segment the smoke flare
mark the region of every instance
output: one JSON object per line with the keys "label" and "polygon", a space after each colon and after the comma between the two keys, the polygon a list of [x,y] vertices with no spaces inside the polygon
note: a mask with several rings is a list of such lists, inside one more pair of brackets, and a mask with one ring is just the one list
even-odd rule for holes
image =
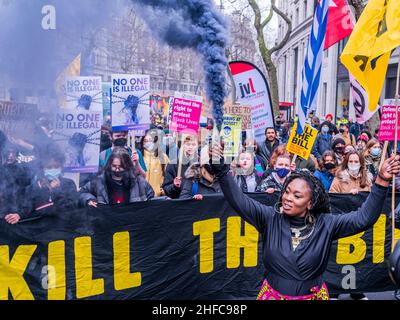
{"label": "smoke flare", "polygon": [[137,12],[142,13],[145,20],[149,27],[160,40],[173,47],[194,49],[204,57],[204,66],[207,98],[213,103],[213,115],[219,130],[221,129],[222,123],[224,99],[226,95],[226,79],[225,75],[227,64],[227,60],[224,52],[228,42],[228,25],[211,0],[132,0],[133,5],[137,8]]}

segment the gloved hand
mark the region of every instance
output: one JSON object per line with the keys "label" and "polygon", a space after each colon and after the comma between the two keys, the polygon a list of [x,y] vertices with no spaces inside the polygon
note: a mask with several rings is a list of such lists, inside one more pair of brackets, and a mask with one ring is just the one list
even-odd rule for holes
{"label": "gloved hand", "polygon": [[210,152],[210,164],[214,173],[218,179],[219,178],[224,176],[230,171],[230,167],[229,165],[224,163],[224,151],[223,147],[224,146],[219,143],[213,143]]}

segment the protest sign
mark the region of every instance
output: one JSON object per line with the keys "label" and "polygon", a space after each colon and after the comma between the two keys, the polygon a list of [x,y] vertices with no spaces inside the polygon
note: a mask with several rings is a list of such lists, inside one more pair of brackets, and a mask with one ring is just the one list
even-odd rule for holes
{"label": "protest sign", "polygon": [[[384,104],[381,109],[382,113],[378,136],[379,141],[395,141],[395,122],[396,118],[395,100],[385,100]],[[398,135],[400,138],[400,128],[398,128]],[[400,107],[397,108],[400,110]]]}
{"label": "protest sign", "polygon": [[55,125],[54,140],[58,143],[65,155],[66,160],[64,167],[64,171],[68,173],[89,173],[98,171],[101,131],[101,126],[103,123],[104,99],[104,89],[102,84],[101,77],[70,77],[66,79],[66,89],[67,103],[65,109],[60,109],[56,112],[54,121]]}
{"label": "protest sign", "polygon": [[64,172],[86,173],[98,171],[99,159],[101,127],[103,122],[102,112],[83,112],[85,111],[59,109],[55,117],[55,126],[54,139],[60,146],[65,155],[66,159],[64,167]]}
{"label": "protest sign", "polygon": [[[120,206],[100,206],[96,209],[90,208],[61,212],[55,216],[28,222],[20,222],[17,226],[7,224],[3,218],[0,222],[0,300],[13,299],[67,300],[80,299],[100,300],[151,299],[255,299],[260,289],[264,276],[262,239],[255,228],[242,220],[221,195],[210,195],[202,201],[156,200]],[[387,271],[387,259],[391,253],[390,246],[391,238],[389,214],[391,197],[385,201],[380,219],[373,226],[364,232],[333,242],[326,271],[323,276],[330,293],[375,292],[394,290]],[[360,207],[366,199],[368,193],[361,193],[357,196],[345,194],[329,194],[333,214],[346,214]],[[252,198],[268,206],[274,206],[278,199],[278,193],[266,197],[262,194],[247,194]],[[354,270],[353,285],[344,287],[343,282],[348,283],[349,269]],[[396,238],[400,237],[400,230],[396,230]]]}
{"label": "protest sign", "polygon": [[228,63],[229,64],[236,88],[236,100],[243,105],[251,107],[252,111],[251,121],[254,134],[254,139],[259,143],[263,143],[265,140],[265,129],[269,127],[274,127],[274,117],[273,113],[270,93],[268,83],[261,71],[254,65],[248,62],[242,61],[236,61]]}
{"label": "protest sign", "polygon": [[297,132],[297,121],[293,128],[289,139],[286,147],[287,151],[299,156],[304,159],[308,160],[315,141],[319,130],[313,128],[308,124],[304,127],[304,131],[300,136]]}
{"label": "protest sign", "polygon": [[198,133],[200,122],[200,118],[202,107],[202,97],[178,92],[175,92],[172,110],[170,124],[170,131],[180,133],[191,134],[195,135]]}
{"label": "protest sign", "polygon": [[136,130],[144,130],[149,129],[151,121],[150,118],[149,95],[150,87],[150,76],[146,75],[120,75],[112,75],[111,119],[113,131]]}
{"label": "protest sign", "polygon": [[37,105],[31,104],[22,103],[18,103],[13,101],[0,101],[0,130],[4,132],[8,136],[13,138],[26,139],[32,138],[35,128],[35,120],[38,114],[38,110]]}
{"label": "protest sign", "polygon": [[223,117],[223,121],[221,133],[221,137],[224,143],[224,157],[234,157],[238,156],[239,150],[241,143],[242,121],[241,116],[236,116],[226,115]]}
{"label": "protest sign", "polygon": [[251,107],[249,106],[243,106],[239,104],[226,103],[224,106],[224,114],[230,115],[233,116],[237,116],[241,117],[242,125],[242,131],[244,131],[252,129],[251,118]]}

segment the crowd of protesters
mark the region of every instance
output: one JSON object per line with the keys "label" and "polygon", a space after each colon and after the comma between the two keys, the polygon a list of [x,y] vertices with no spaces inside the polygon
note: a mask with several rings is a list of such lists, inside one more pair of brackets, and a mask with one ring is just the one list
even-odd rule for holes
{"label": "crowd of protesters", "polygon": [[[37,129],[31,139],[25,140],[8,137],[0,130],[0,150],[1,154],[0,181],[0,216],[10,224],[14,224],[46,216],[59,214],[63,211],[87,206],[96,208],[100,205],[115,205],[155,199],[192,199],[204,201],[204,195],[222,194],[218,180],[209,164],[209,153],[211,130],[207,130],[205,135],[184,135],[182,141],[178,141],[177,136],[158,127],[148,130],[143,137],[132,138],[127,131],[113,132],[107,124],[102,127],[100,144],[99,173],[81,175],[78,187],[74,181],[63,176],[64,155],[53,140],[51,123],[44,117],[37,120]],[[369,192],[379,170],[381,159],[391,152],[390,147],[385,155],[382,150],[383,146],[376,138],[376,132],[371,133],[366,126],[348,121],[334,124],[332,115],[328,114],[323,121],[315,116],[311,116],[311,125],[319,131],[309,159],[295,158],[285,148],[293,127],[293,121],[286,121],[278,116],[275,128],[266,128],[264,141],[257,143],[253,138],[244,136],[239,152],[230,165],[232,177],[243,192],[258,192],[268,194],[281,191],[286,180],[292,173],[307,170],[320,180],[326,192],[333,193],[349,193],[355,195],[364,191]],[[400,181],[396,181],[396,187],[400,186]]]}

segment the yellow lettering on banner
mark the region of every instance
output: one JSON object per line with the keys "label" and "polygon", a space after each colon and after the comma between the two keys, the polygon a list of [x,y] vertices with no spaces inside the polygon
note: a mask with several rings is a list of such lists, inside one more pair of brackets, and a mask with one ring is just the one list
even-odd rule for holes
{"label": "yellow lettering on banner", "polygon": [[377,264],[379,263],[383,263],[384,261],[385,255],[385,251],[386,229],[386,216],[382,214],[378,220],[373,227],[373,237],[372,258],[372,262]]}
{"label": "yellow lettering on banner", "polygon": [[18,247],[10,262],[10,257],[9,246],[0,246],[0,300],[8,300],[8,291],[10,291],[14,300],[34,300],[34,297],[23,276],[26,269],[38,245],[22,245]]}
{"label": "yellow lettering on banner", "polygon": [[193,236],[200,236],[200,273],[208,273],[213,271],[214,265],[214,233],[220,231],[220,219],[216,218],[214,219],[204,220],[193,223]]}
{"label": "yellow lettering on banner", "polygon": [[337,264],[354,264],[358,263],[364,259],[366,255],[366,245],[365,241],[361,238],[365,232],[363,232],[352,236],[338,239],[337,255],[336,260]]}
{"label": "yellow lettering on banner", "polygon": [[395,229],[395,242],[397,243],[398,240],[400,240],[400,229]]}
{"label": "yellow lettering on banner", "polygon": [[[65,300],[66,296],[66,273],[65,250],[65,241],[60,240],[60,241],[51,242],[48,246],[48,268],[48,281],[55,286],[48,286],[48,300]],[[51,277],[56,277],[52,280]]]}
{"label": "yellow lettering on banner", "polygon": [[114,266],[114,286],[116,290],[122,290],[131,288],[141,286],[141,272],[130,273],[130,236],[129,232],[118,232],[113,235]]}
{"label": "yellow lettering on banner", "polygon": [[104,293],[104,279],[93,279],[92,260],[92,254],[91,237],[79,237],[74,240],[75,260],[76,291],[77,299],[98,295]]}
{"label": "yellow lettering on banner", "polygon": [[229,217],[227,221],[227,268],[238,268],[240,265],[240,256],[241,248],[244,248],[244,263],[243,263],[245,267],[253,267],[257,266],[258,256],[258,242],[259,234],[255,228],[246,222],[245,225],[245,235],[241,237],[241,223],[242,219],[239,217]]}

